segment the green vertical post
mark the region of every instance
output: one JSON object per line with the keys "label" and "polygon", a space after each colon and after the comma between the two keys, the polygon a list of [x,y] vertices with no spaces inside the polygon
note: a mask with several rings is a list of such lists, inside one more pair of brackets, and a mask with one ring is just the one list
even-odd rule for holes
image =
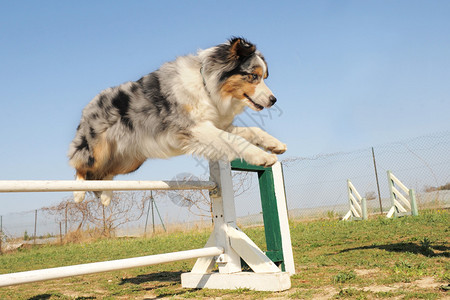
{"label": "green vertical post", "polygon": [[411,190],[410,188],[409,193],[411,205],[411,212],[413,216],[417,216],[419,215],[418,210],[415,194],[415,192],[412,188]]}
{"label": "green vertical post", "polygon": [[282,244],[282,240],[280,228],[280,223],[278,214],[277,201],[275,193],[275,189],[273,183],[274,182],[272,169],[252,165],[240,160],[236,160],[231,163],[232,170],[257,172],[258,176],[264,225],[267,250],[266,254],[275,264],[283,266],[281,267],[284,272],[284,263]]}
{"label": "green vertical post", "polygon": [[273,261],[278,264],[283,262],[282,246],[281,235],[277,204],[273,182],[273,174],[271,170],[266,170],[262,172],[258,172],[259,184],[263,214],[267,249],[266,255]]}

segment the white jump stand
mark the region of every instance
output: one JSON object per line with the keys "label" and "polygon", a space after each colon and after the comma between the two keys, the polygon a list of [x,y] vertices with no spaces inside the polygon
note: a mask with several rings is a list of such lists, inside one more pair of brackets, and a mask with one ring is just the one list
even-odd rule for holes
{"label": "white jump stand", "polygon": [[[214,222],[214,230],[204,247],[218,246],[224,248],[224,253],[218,256],[199,258],[190,272],[181,274],[182,287],[189,288],[229,289],[246,288],[259,291],[282,291],[291,288],[290,276],[289,272],[282,272],[258,247],[248,236],[237,227],[231,172],[231,168],[228,162],[221,161],[217,162],[210,162],[210,172],[211,180],[217,183],[217,188],[210,193],[213,206]],[[246,262],[253,272],[242,272],[241,265],[241,258]],[[212,271],[217,263],[219,272]]]}

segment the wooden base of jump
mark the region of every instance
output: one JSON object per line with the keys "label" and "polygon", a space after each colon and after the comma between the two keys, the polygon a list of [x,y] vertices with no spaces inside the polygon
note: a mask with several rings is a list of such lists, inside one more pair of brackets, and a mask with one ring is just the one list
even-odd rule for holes
{"label": "wooden base of jump", "polygon": [[245,288],[257,291],[281,291],[289,289],[291,287],[290,274],[286,272],[270,273],[241,272],[229,274],[214,273],[200,274],[191,273],[183,273],[181,276],[182,286],[185,288],[198,288],[221,289],[232,289]]}

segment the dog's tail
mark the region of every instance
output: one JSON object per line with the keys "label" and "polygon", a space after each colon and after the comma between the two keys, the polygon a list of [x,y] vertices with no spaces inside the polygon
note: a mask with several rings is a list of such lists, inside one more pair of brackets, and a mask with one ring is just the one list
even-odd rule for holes
{"label": "dog's tail", "polygon": [[85,169],[84,173],[86,173],[88,169],[92,168],[95,162],[93,143],[94,145],[93,136],[87,132],[85,132],[85,128],[80,124],[77,129],[75,137],[71,143],[69,147],[68,158],[69,156],[69,163],[78,171],[82,173],[82,169]]}

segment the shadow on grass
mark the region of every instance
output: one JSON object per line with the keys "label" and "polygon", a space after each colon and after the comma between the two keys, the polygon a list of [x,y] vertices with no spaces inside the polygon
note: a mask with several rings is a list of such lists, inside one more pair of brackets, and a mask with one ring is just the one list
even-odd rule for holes
{"label": "shadow on grass", "polygon": [[439,245],[434,246],[432,245],[424,247],[423,245],[419,245],[414,243],[393,243],[395,244],[377,245],[365,246],[346,249],[340,251],[339,253],[343,253],[356,250],[379,249],[388,251],[393,252],[407,252],[417,254],[421,254],[428,257],[450,257],[450,247]]}
{"label": "shadow on grass", "polygon": [[123,285],[128,283],[133,284],[139,285],[143,284],[142,289],[148,291],[153,291],[157,295],[150,298],[144,298],[146,299],[156,299],[179,296],[196,291],[196,289],[186,289],[172,288],[175,286],[181,285],[181,274],[185,272],[177,271],[175,272],[161,272],[141,275],[131,278],[126,278],[122,279],[119,285]]}
{"label": "shadow on grass", "polygon": [[[30,298],[27,299],[30,300],[45,300],[50,299],[54,296],[56,296],[58,298],[60,298],[61,295],[59,294],[51,294],[45,293],[47,294],[41,294],[34,296]],[[90,297],[92,296],[84,297],[83,296],[75,298],[76,300],[89,299],[96,299],[96,297]]]}
{"label": "shadow on grass", "polygon": [[30,298],[27,299],[29,300],[43,300],[50,299],[52,296],[52,294],[40,294],[35,296],[34,296]]}
{"label": "shadow on grass", "polygon": [[123,278],[119,284],[120,285],[126,284],[129,283],[136,284],[140,284],[153,281],[158,282],[171,282],[175,284],[180,283],[181,283],[181,274],[184,272],[178,271],[174,272],[161,272],[141,275],[131,278]]}

